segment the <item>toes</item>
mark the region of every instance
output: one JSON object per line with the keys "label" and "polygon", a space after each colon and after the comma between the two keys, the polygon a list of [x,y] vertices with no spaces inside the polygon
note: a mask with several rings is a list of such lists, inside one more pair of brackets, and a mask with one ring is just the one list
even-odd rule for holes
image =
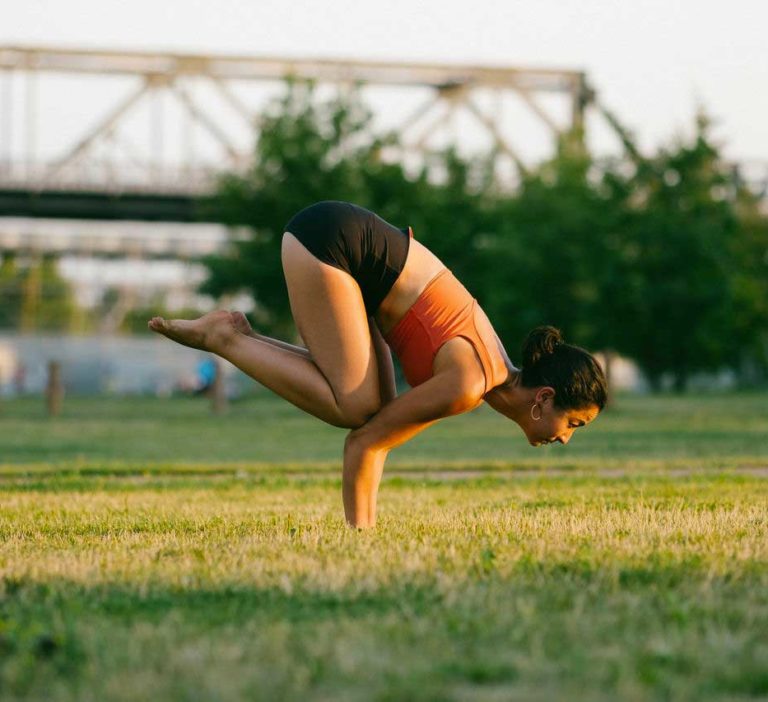
{"label": "toes", "polygon": [[249,334],[251,331],[251,327],[244,313],[237,311],[230,312],[230,318],[236,330],[244,334]]}
{"label": "toes", "polygon": [[151,319],[148,323],[149,328],[155,331],[165,331],[166,323],[163,317],[156,316]]}

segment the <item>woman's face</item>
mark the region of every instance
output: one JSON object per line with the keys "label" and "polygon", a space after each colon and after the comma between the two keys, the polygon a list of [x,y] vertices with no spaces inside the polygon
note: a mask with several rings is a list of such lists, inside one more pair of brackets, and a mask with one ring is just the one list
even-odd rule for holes
{"label": "woman's face", "polygon": [[597,405],[592,405],[585,408],[564,410],[556,406],[554,402],[554,389],[547,387],[543,387],[537,392],[525,425],[522,427],[531,445],[537,447],[545,444],[557,442],[564,444],[568,442],[576,429],[585,426],[594,420],[599,412]]}

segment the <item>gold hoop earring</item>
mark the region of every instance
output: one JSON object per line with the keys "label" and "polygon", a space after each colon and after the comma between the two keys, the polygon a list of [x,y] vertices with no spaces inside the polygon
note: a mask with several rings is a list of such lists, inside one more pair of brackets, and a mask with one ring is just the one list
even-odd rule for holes
{"label": "gold hoop earring", "polygon": [[541,412],[541,408],[539,407],[540,411],[538,416],[534,416],[534,410],[537,406],[539,406],[534,403],[532,406],[531,411],[531,417],[536,421],[540,420],[542,416]]}

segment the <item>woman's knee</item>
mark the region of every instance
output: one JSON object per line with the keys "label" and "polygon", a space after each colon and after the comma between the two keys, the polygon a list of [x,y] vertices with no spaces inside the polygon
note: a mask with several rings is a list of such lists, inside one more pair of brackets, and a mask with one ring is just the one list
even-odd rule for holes
{"label": "woman's knee", "polygon": [[338,403],[342,418],[345,427],[352,429],[356,429],[363,425],[373,416],[380,411],[382,404],[379,395],[363,397],[358,394],[340,398]]}

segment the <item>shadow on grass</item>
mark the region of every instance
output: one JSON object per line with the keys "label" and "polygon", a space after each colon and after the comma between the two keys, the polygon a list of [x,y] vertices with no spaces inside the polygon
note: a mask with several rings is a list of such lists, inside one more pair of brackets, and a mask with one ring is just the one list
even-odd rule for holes
{"label": "shadow on grass", "polygon": [[[374,681],[381,691],[397,669],[406,697],[431,680],[442,695],[450,685],[535,685],[545,674],[562,686],[561,691],[589,690],[605,692],[629,676],[644,690],[661,697],[677,689],[701,692],[700,699],[716,698],[720,692],[758,696],[768,694],[765,653],[756,645],[768,625],[768,599],[765,570],[717,577],[695,562],[672,564],[653,563],[604,569],[584,561],[553,563],[528,561],[506,576],[495,572],[493,555],[484,550],[466,577],[410,579],[406,576],[374,587],[351,583],[337,590],[316,588],[294,577],[282,586],[257,586],[244,583],[196,583],[191,575],[187,584],[109,582],[89,585],[66,579],[7,578],[0,581],[0,661],[20,661],[30,669],[19,684],[32,685],[34,667],[43,666],[56,678],[93,675],[96,647],[129,637],[134,630],[158,639],[155,648],[161,652],[190,640],[227,641],[234,631],[244,638],[237,645],[247,647],[254,631],[267,639],[275,629],[292,631],[288,646],[299,646],[302,664],[316,655],[321,684],[333,686],[336,675],[346,685],[352,678],[335,669],[334,636],[352,636],[351,641],[382,655]],[[729,642],[727,654],[718,642]]]}

